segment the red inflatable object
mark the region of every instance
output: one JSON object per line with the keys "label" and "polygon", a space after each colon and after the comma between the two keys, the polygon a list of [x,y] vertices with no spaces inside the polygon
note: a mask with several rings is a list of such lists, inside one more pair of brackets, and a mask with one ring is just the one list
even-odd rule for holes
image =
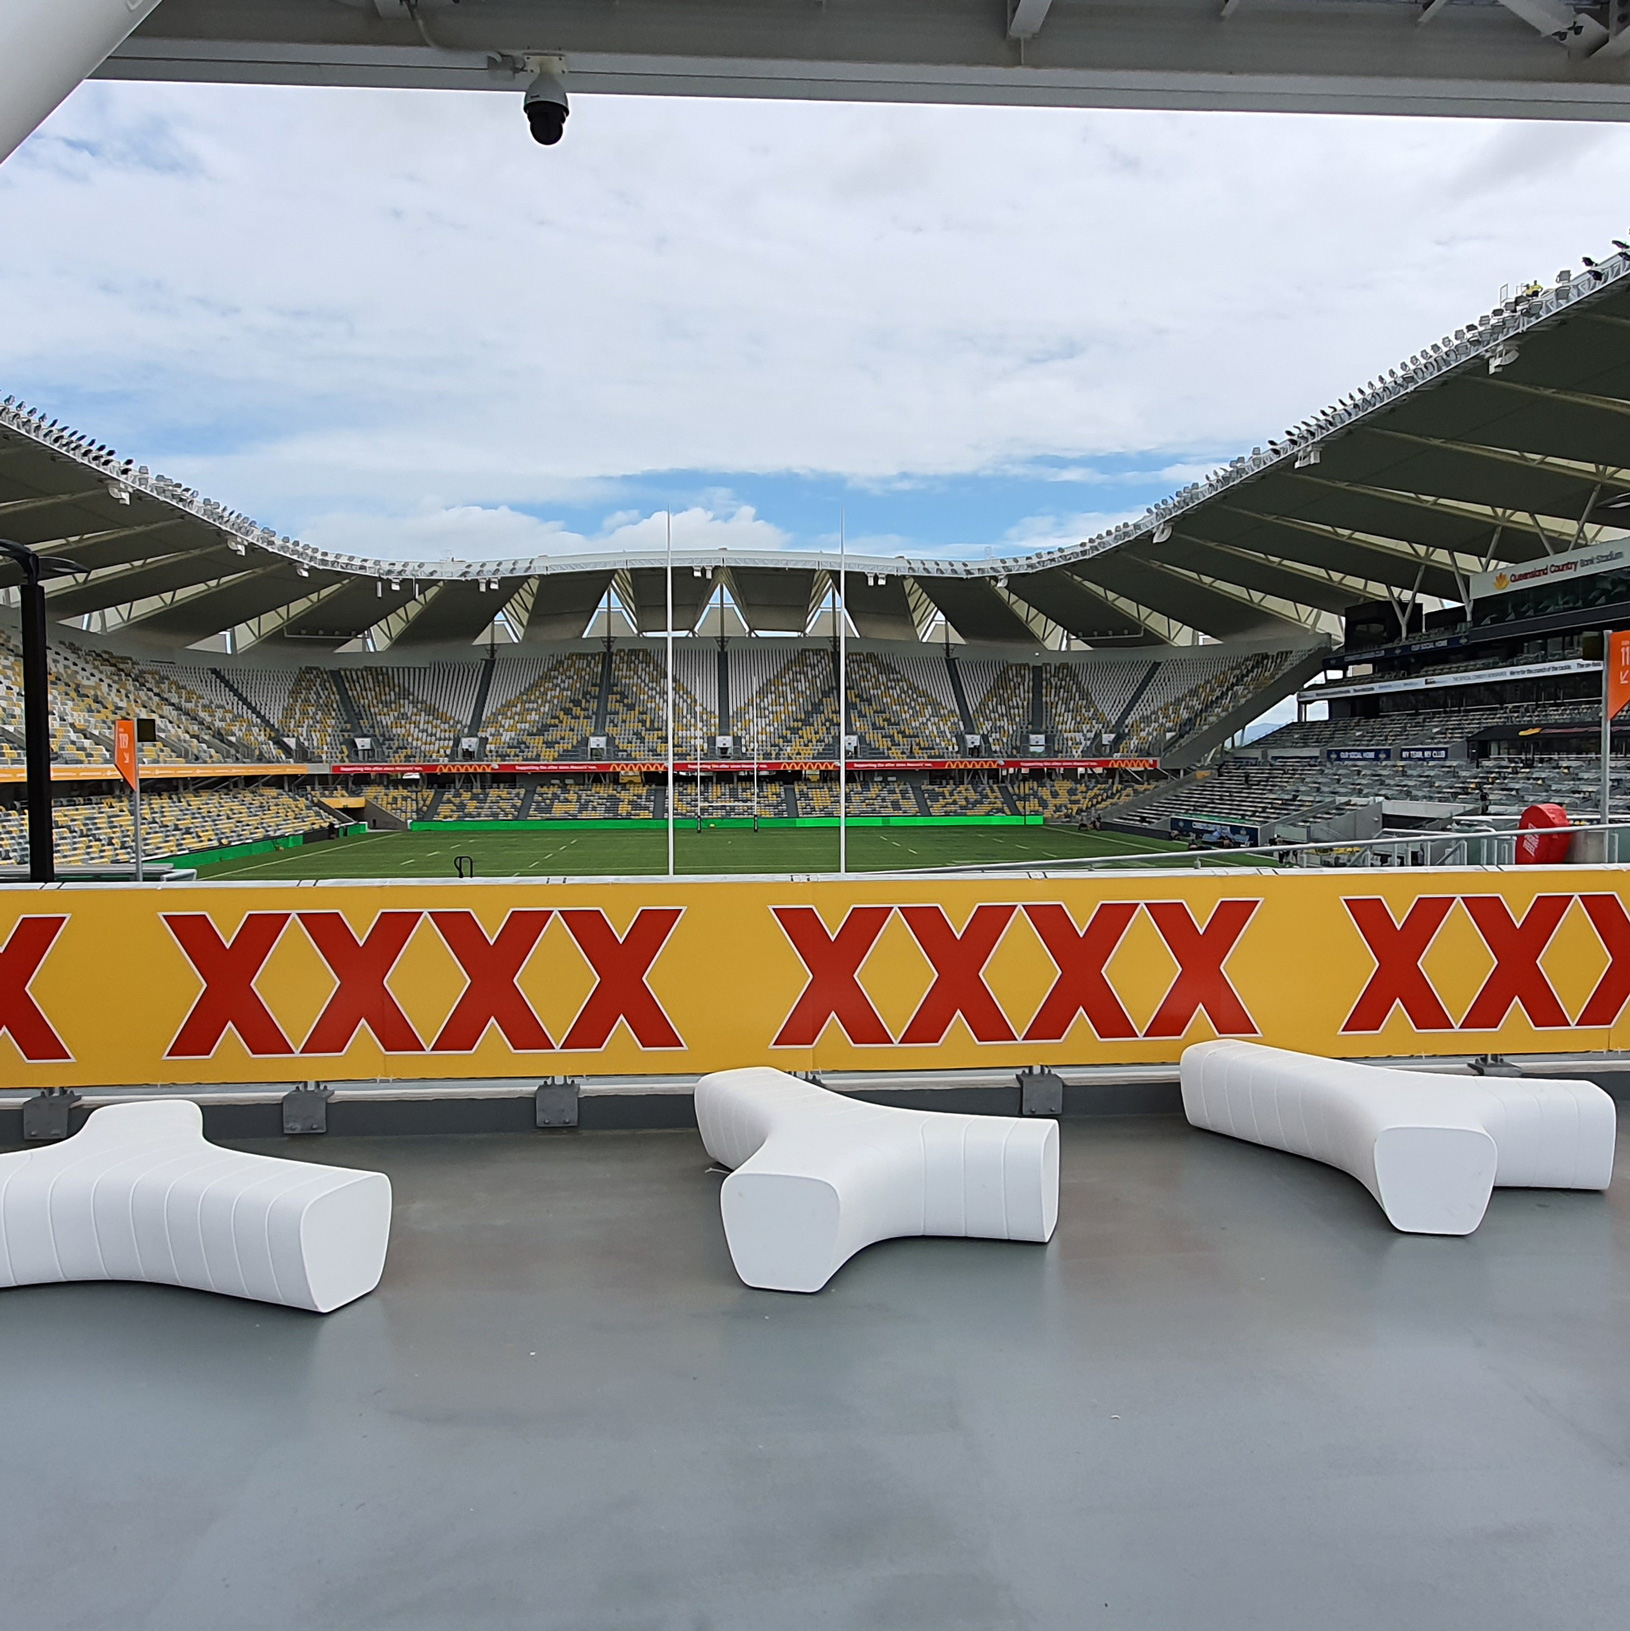
{"label": "red inflatable object", "polygon": [[1572,834],[1568,815],[1562,806],[1552,803],[1542,803],[1529,806],[1520,817],[1519,828],[1523,835],[1515,843],[1515,861],[1519,864],[1554,864],[1566,861],[1571,847]]}

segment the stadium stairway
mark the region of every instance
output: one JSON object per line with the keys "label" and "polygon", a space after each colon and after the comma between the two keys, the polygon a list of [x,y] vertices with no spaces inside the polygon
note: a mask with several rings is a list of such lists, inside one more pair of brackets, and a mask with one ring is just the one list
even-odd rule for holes
{"label": "stadium stairway", "polygon": [[364,716],[343,670],[335,669],[330,671],[340,712],[354,741],[357,737],[364,737],[377,742],[381,739],[381,733],[376,724]]}
{"label": "stadium stairway", "polygon": [[273,751],[281,753],[285,751],[280,741],[276,722],[270,719],[250,697],[234,683],[227,673],[218,668],[211,668],[208,673],[240,704],[248,716],[258,723],[265,732],[268,745]]}
{"label": "stadium stairway", "polygon": [[951,686],[961,724],[961,728],[965,735],[977,734],[978,730],[968,699],[962,676],[955,656],[947,649],[944,660],[949,674]]}
{"label": "stadium stairway", "polygon": [[614,656],[612,648],[608,644],[602,659],[591,734],[603,736],[607,734],[608,721],[613,682]]}
{"label": "stadium stairway", "polygon": [[1321,672],[1329,661],[1327,650],[1320,645],[1290,659],[1278,673],[1261,685],[1244,688],[1235,703],[1219,712],[1208,703],[1182,724],[1159,756],[1164,769],[1187,769],[1197,764],[1234,735]]}
{"label": "stadium stairway", "polygon": [[[487,703],[491,690],[496,662],[495,656],[490,653],[483,661],[475,698],[462,735],[479,739],[481,735]],[[460,750],[461,744],[455,741],[450,747],[455,756]]]}

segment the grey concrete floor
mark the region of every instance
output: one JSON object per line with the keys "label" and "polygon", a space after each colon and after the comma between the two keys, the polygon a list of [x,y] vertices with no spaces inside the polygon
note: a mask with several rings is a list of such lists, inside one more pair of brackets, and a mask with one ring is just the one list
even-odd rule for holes
{"label": "grey concrete floor", "polygon": [[258,1147],[390,1171],[398,1203],[390,1266],[376,1295],[326,1318],[167,1288],[84,1284],[0,1292],[0,1624],[6,1631],[404,1628],[738,1631],[810,1627],[1265,1628],[1619,1628],[1630,1613],[1630,1171],[1610,1195],[1498,1191],[1480,1232],[1462,1241],[1397,1235],[1356,1182],[1315,1164],[1197,1132],[1173,1117],[1065,1123],[1062,1222],[1050,1247],[955,1241],[893,1242],[864,1252],[815,1298],[746,1291],[731,1272],[706,1159],[693,1132],[307,1142]]}

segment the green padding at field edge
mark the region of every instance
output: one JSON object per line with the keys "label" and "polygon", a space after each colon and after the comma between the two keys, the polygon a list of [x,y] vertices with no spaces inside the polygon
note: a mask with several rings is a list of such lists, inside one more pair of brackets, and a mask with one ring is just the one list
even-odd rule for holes
{"label": "green padding at field edge", "polygon": [[[209,865],[271,852],[277,850],[303,847],[306,841],[304,833],[294,833],[257,841],[215,849],[162,857],[166,862],[197,866]],[[368,830],[365,823],[356,823],[342,830],[339,837],[363,836]]]}
{"label": "green padding at field edge", "polygon": [[[666,822],[653,818],[561,818],[529,820],[412,821],[410,830],[418,832],[560,830],[665,830]],[[926,828],[985,826],[1042,826],[1045,820],[1040,814],[1004,815],[957,815],[938,817],[906,816],[856,816],[847,818],[847,827],[903,827]],[[784,817],[759,817],[760,829],[807,828],[835,829],[840,824],[837,817],[788,818]],[[745,816],[702,817],[707,828],[752,828],[752,818]],[[695,815],[678,818],[677,828],[695,830]]]}

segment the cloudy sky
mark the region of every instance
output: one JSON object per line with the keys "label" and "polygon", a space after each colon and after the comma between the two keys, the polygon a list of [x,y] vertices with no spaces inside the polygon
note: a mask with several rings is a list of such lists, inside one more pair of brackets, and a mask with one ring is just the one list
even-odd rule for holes
{"label": "cloudy sky", "polygon": [[311,544],[388,553],[500,555],[659,543],[667,508],[679,542],[798,548],[835,540],[840,510],[856,548],[980,554],[1085,537],[1282,428],[1494,304],[1502,284],[1545,276],[1630,234],[1630,208],[1614,183],[1630,159],[1630,128],[1588,125],[576,98],[565,142],[546,151],[527,139],[517,95],[87,84],[0,172],[0,388]]}

